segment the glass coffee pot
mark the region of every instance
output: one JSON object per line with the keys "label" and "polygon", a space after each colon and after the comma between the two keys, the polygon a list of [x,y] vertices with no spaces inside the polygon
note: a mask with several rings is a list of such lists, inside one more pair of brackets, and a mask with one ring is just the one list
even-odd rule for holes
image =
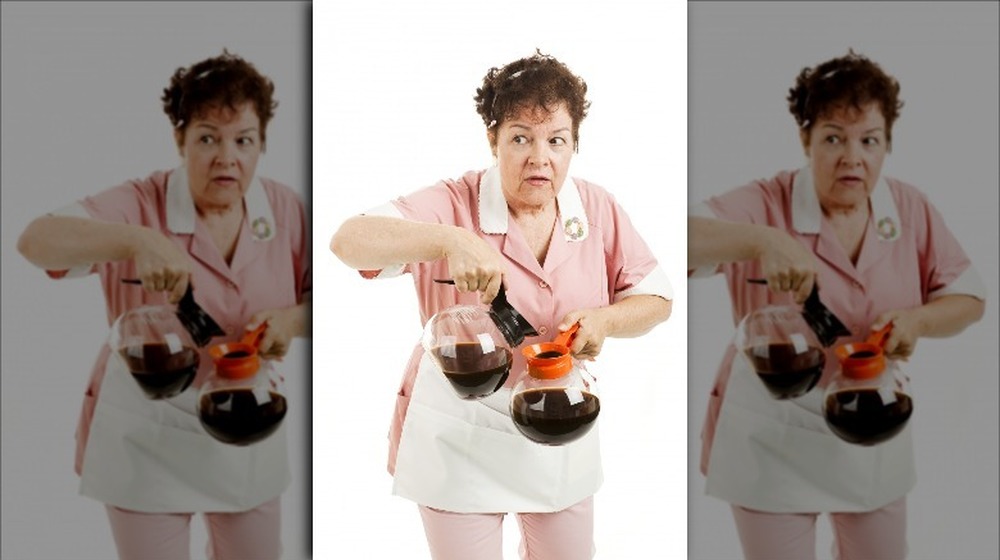
{"label": "glass coffee pot", "polygon": [[172,308],[167,306],[144,306],[129,310],[118,318],[113,325],[109,344],[111,349],[121,359],[145,396],[154,400],[170,398],[178,395],[191,385],[198,371],[200,360],[197,345]]}
{"label": "glass coffee pot", "polygon": [[245,446],[261,441],[277,431],[287,412],[288,406],[280,376],[276,372],[271,361],[261,359],[258,353],[258,344],[268,324],[264,323],[247,334],[241,341],[214,345],[208,350],[214,361],[214,371],[200,390],[197,403],[198,417],[203,427],[213,438],[224,443],[240,446]]}
{"label": "glass coffee pot", "polygon": [[[490,307],[479,305],[457,305],[442,310],[433,316],[425,326],[422,343],[424,349],[435,361],[459,397],[468,400],[474,400],[489,396],[501,388],[508,378],[513,356],[513,348],[521,344],[526,336],[537,336],[537,332],[507,301],[503,285]],[[452,280],[435,280],[440,283],[454,284]]]}
{"label": "glass coffee pot", "polygon": [[[821,303],[818,296],[818,287],[814,284],[813,289],[801,309],[790,306],[768,306],[753,311],[742,320],[737,331],[737,347],[749,362],[759,378],[772,396],[777,399],[789,399],[803,396],[815,387],[822,375],[826,361],[825,351],[838,337],[850,334],[842,322]],[[751,278],[750,283],[767,283],[762,280]]]}
{"label": "glass coffee pot", "polygon": [[862,446],[872,446],[886,441],[894,437],[902,431],[912,415],[913,403],[907,379],[894,360],[887,360],[883,350],[884,342],[893,327],[891,323],[874,333],[865,341],[840,345],[834,350],[841,365],[838,372],[826,389],[823,402],[823,413],[826,423],[833,433],[845,441]]}
{"label": "glass coffee pot", "polygon": [[593,379],[580,363],[572,358],[569,346],[579,327],[578,323],[570,329],[562,333],[551,342],[533,344],[521,349],[527,361],[527,367],[512,391],[510,410],[513,422],[522,435],[537,443],[552,446],[564,445],[582,437],[592,429],[600,411],[600,401],[594,388]]}
{"label": "glass coffee pot", "polygon": [[[109,344],[112,350],[121,358],[146,397],[153,399],[163,399],[177,396],[192,384],[200,363],[198,348],[204,347],[212,337],[225,334],[216,322],[194,301],[191,283],[176,307],[164,305],[133,308],[118,317],[112,327]],[[138,279],[122,279],[125,284],[142,284]]]}

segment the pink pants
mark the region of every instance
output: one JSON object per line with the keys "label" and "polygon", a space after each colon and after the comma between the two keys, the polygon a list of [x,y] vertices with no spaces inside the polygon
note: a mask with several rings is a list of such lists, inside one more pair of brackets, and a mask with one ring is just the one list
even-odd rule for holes
{"label": "pink pants", "polygon": [[[900,560],[906,557],[906,502],[904,497],[880,509],[869,512],[851,513],[829,513],[834,535],[833,557],[838,560]],[[818,514],[780,514],[757,511],[733,505],[732,509],[746,560],[807,560],[816,558],[815,524]]]}
{"label": "pink pants", "polygon": [[[209,536],[207,555],[210,560],[277,560],[281,554],[280,531],[280,496],[252,510],[234,513],[204,513]],[[106,507],[120,560],[186,560],[190,558],[190,533],[189,529],[192,513],[174,513],[162,514],[138,512],[107,505]]]}
{"label": "pink pants", "polygon": [[[517,513],[522,536],[519,552],[523,560],[583,560],[592,558],[594,553],[593,534],[593,496],[565,509],[551,513]],[[505,514],[460,514],[419,506],[432,558],[436,560],[502,560],[502,524]]]}

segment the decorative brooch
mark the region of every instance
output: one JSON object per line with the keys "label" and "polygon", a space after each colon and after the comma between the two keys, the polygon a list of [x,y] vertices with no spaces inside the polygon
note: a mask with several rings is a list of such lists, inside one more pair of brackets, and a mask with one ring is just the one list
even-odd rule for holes
{"label": "decorative brooch", "polygon": [[574,241],[581,239],[584,235],[584,226],[582,221],[577,217],[573,217],[566,220],[564,224],[564,231],[567,237]]}
{"label": "decorative brooch", "polygon": [[269,221],[264,217],[259,217],[254,219],[251,225],[252,232],[256,239],[263,240],[270,238],[272,231]]}
{"label": "decorative brooch", "polygon": [[884,240],[894,240],[898,235],[898,230],[894,221],[889,217],[883,217],[877,221],[877,231],[880,238]]}

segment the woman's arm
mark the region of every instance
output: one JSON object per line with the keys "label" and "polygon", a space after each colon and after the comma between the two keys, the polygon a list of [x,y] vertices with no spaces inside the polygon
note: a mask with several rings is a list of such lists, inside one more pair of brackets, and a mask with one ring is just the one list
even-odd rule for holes
{"label": "woman's arm", "polygon": [[397,218],[377,216],[356,216],[345,221],[331,239],[330,250],[346,265],[359,270],[378,270],[390,266],[447,259],[451,277],[460,292],[482,291],[481,301],[488,304],[498,293],[503,271],[503,261],[496,251],[472,232],[456,226],[415,222]]}
{"label": "woman's arm", "polygon": [[311,330],[311,305],[308,300],[295,306],[281,309],[264,310],[253,315],[245,328],[246,333],[252,331],[262,323],[267,321],[267,326],[258,345],[259,353],[266,358],[280,358],[286,354],[294,337],[308,337]]}
{"label": "woman's arm", "polygon": [[794,291],[795,300],[801,303],[807,298],[812,288],[818,267],[812,253],[787,233],[777,228],[755,224],[734,223],[710,218],[691,216],[688,220],[688,271],[702,267],[749,260],[760,260],[763,277],[767,279],[769,287],[775,292]]}
{"label": "woman's arm", "polygon": [[39,267],[48,270],[64,270],[91,264],[114,261],[134,260],[137,274],[146,289],[152,291],[169,291],[169,301],[179,301],[187,287],[191,269],[189,258],[169,239],[158,231],[142,226],[106,222],[81,217],[46,215],[36,219],[29,224],[18,240],[18,250],[28,260]]}
{"label": "woman's arm", "polygon": [[559,324],[558,329],[564,331],[570,328],[574,323],[579,323],[579,329],[571,345],[572,354],[581,359],[594,359],[601,351],[606,337],[624,338],[637,337],[649,332],[652,328],[668,319],[672,310],[672,301],[656,295],[641,294],[627,297],[606,307],[580,310],[568,313]]}
{"label": "woman's arm", "polygon": [[944,296],[917,307],[890,311],[880,315],[872,325],[872,331],[878,330],[891,321],[893,325],[892,330],[884,345],[886,355],[892,358],[906,358],[912,354],[920,337],[942,338],[958,334],[970,325],[980,320],[984,314],[985,302],[973,296],[958,294]]}

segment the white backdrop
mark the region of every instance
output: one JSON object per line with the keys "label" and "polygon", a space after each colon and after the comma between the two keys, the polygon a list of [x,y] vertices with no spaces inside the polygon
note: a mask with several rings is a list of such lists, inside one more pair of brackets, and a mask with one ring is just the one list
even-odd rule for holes
{"label": "white backdrop", "polygon": [[[532,54],[536,47],[559,58],[588,82],[592,108],[581,128],[580,152],[573,161],[573,173],[606,187],[615,194],[663,264],[677,291],[673,318],[641,339],[609,340],[596,365],[602,385],[601,432],[606,481],[596,498],[596,541],[599,559],[684,557],[685,469],[685,268],[686,240],[685,5],[662,7],[657,3],[515,2],[494,3],[452,2],[368,2],[355,5],[322,3],[315,6],[314,57],[314,256],[316,275],[314,339],[315,551],[317,558],[429,558],[416,505],[390,495],[391,479],[386,472],[387,432],[403,367],[422,330],[409,277],[367,282],[329,253],[328,241],[344,219],[402,194],[492,163],[484,129],[472,98],[487,69]],[[505,558],[514,558],[519,531],[511,518],[505,525]]]}
{"label": "white backdrop", "polygon": [[[909,499],[909,559],[997,559],[998,450],[997,287],[998,131],[998,5],[994,3],[782,3],[732,3],[696,2],[689,4],[689,193],[692,202],[805,163],[794,122],[784,99],[800,69],[846,53],[849,46],[875,60],[900,81],[905,105],[893,133],[893,153],[887,158],[884,172],[918,186],[928,194],[977,266],[991,292],[984,320],[951,340],[922,340],[906,368],[912,378],[916,411],[913,418],[918,482]],[[690,390],[689,413],[689,557],[716,560],[740,558],[739,544],[727,504],[704,495],[704,479],[697,471],[701,426],[721,350],[734,331],[724,283],[718,277],[690,282],[689,369]],[[823,518],[818,557],[830,558],[828,522]]]}
{"label": "white backdrop", "polygon": [[[54,282],[16,253],[16,239],[31,219],[108,187],[179,164],[170,124],[158,100],[175,69],[221,53],[224,46],[252,62],[275,82],[279,106],[268,130],[268,149],[257,171],[297,188],[309,200],[309,5],[301,2],[195,3],[4,2],[2,6],[2,303],[2,436],[3,522],[2,557],[18,560],[86,559],[105,560],[116,556],[103,506],[77,494],[78,479],[73,472],[74,432],[89,371],[107,332],[103,299],[97,277]],[[306,558],[309,542],[308,370],[310,349],[307,343],[295,342],[283,364],[293,408],[288,417],[294,485],[283,496],[283,531],[286,559]],[[194,520],[194,558],[204,557],[204,529],[200,519]]]}

